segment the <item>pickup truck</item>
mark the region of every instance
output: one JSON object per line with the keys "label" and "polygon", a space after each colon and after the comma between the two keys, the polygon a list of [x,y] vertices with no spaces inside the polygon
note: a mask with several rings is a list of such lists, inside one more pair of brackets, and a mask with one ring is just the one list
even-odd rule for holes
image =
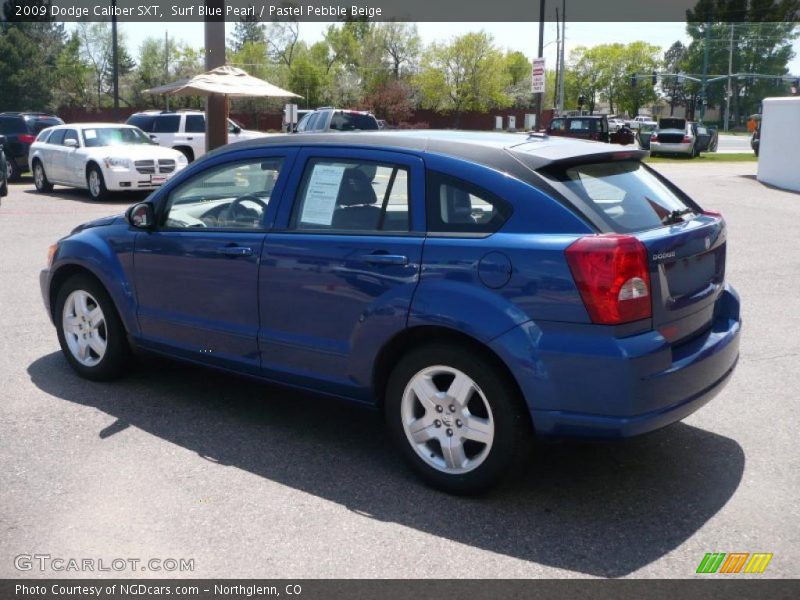
{"label": "pickup truck", "polygon": [[632,129],[639,129],[643,125],[655,127],[658,125],[650,116],[639,115],[633,119],[625,122],[627,126]]}

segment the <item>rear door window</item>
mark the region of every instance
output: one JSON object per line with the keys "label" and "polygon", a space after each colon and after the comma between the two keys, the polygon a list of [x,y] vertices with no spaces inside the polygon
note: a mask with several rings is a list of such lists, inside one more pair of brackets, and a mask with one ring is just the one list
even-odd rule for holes
{"label": "rear door window", "polygon": [[409,194],[410,177],[407,167],[395,164],[331,159],[311,159],[306,168],[292,219],[291,229],[301,230],[363,232],[408,232],[410,227]]}
{"label": "rear door window", "polygon": [[642,231],[659,227],[668,223],[675,213],[691,208],[688,204],[642,164],[637,161],[613,161],[552,168],[547,171],[548,175],[561,182],[568,192],[577,196],[583,202],[593,207],[616,232],[623,233]]}
{"label": "rear door window", "polygon": [[153,131],[153,126],[155,119],[153,116],[147,115],[134,115],[127,120],[127,124],[132,125],[138,127],[143,131],[149,133]]}
{"label": "rear door window", "polygon": [[153,129],[153,133],[176,133],[179,131],[180,121],[180,115],[163,115],[155,118]]}

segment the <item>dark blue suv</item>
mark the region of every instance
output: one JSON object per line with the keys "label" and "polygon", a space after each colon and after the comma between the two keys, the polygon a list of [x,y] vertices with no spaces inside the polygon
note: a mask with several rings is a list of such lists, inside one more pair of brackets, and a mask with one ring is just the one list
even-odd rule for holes
{"label": "dark blue suv", "polygon": [[534,135],[411,132],[278,136],[236,144],[207,155],[124,215],[87,223],[51,247],[49,268],[41,274],[42,291],[66,359],[81,376],[101,380],[119,375],[128,366],[131,347],[354,401],[383,410],[391,436],[415,470],[430,484],[456,494],[476,491],[494,484],[535,437],[623,437],[649,432],[686,417],[720,392],[737,363],[740,325],[738,296],[725,281],[726,227],[721,215],[704,210],[668,181],[640,162],[647,153],[604,144]]}

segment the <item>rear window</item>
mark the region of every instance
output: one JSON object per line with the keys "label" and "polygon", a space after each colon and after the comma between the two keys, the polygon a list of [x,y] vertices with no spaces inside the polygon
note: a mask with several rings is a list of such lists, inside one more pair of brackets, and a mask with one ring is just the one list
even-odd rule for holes
{"label": "rear window", "polygon": [[379,128],[375,117],[367,114],[351,112],[337,112],[331,117],[330,129],[340,131],[367,130],[378,130]]}
{"label": "rear window", "polygon": [[595,209],[606,221],[613,230],[619,233],[628,233],[657,228],[667,224],[675,211],[683,211],[691,207],[642,164],[637,161],[617,161],[574,165],[550,170],[548,175],[561,182],[568,192]]}
{"label": "rear window", "polygon": [[659,120],[658,125],[660,129],[685,129],[686,125],[686,121],[683,119],[663,118]]}
{"label": "rear window", "polygon": [[589,132],[594,130],[594,126],[595,120],[591,119],[570,119],[568,122],[568,129],[571,131],[578,131]]}
{"label": "rear window", "polygon": [[0,117],[0,134],[10,135],[17,134],[24,134],[29,133],[26,125],[24,119],[17,117]]}
{"label": "rear window", "polygon": [[61,119],[54,117],[27,117],[26,120],[29,131],[33,134],[37,134],[42,131],[42,130],[52,126],[64,124],[64,123]]}

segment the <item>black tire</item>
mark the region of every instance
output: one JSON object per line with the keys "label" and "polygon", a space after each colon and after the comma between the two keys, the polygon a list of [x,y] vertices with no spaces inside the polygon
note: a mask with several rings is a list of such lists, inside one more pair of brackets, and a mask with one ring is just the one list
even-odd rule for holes
{"label": "black tire", "polygon": [[[34,181],[34,184],[38,192],[43,193],[51,192],[53,189],[53,184],[51,184],[47,178],[44,168],[40,161],[37,158],[32,165]],[[37,169],[41,169],[41,177],[38,176]]]}
{"label": "black tire", "polygon": [[[103,286],[94,278],[88,275],[80,274],[69,278],[57,291],[54,309],[54,320],[61,349],[70,365],[82,378],[98,381],[106,381],[120,376],[130,364],[131,354],[126,332],[113,302]],[[103,313],[106,345],[105,353],[95,365],[89,366],[82,364],[74,355],[67,342],[63,324],[64,307],[70,295],[76,291],[86,291],[96,302]]]}
{"label": "black tire", "polygon": [[[87,180],[87,189],[92,200],[98,201],[102,201],[108,198],[109,193],[105,185],[105,184],[102,172],[98,166],[93,164],[88,167],[86,176]],[[99,186],[93,190],[93,186],[91,180],[93,173],[95,173],[99,180]]]}
{"label": "black tire", "polygon": [[9,182],[17,182],[21,179],[22,175],[22,171],[16,163],[15,159],[7,157],[7,178]]}
{"label": "black tire", "polygon": [[[386,390],[385,417],[390,434],[395,444],[411,467],[423,481],[432,487],[448,493],[460,495],[480,493],[497,484],[508,472],[512,465],[524,466],[529,456],[533,435],[529,417],[512,382],[502,373],[477,353],[450,343],[433,343],[411,351],[401,358],[390,375]],[[423,370],[434,366],[445,366],[462,372],[472,379],[483,394],[490,407],[494,426],[494,438],[485,459],[475,468],[465,473],[453,474],[439,470],[423,460],[407,437],[403,422],[402,409],[403,396],[411,379]]]}

